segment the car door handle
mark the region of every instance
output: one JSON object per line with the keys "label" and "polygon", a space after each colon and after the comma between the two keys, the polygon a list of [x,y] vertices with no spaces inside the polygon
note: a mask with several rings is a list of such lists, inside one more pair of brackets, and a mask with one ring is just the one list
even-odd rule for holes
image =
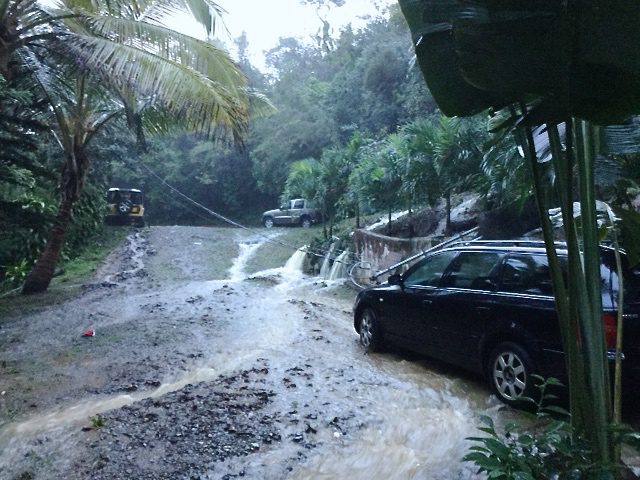
{"label": "car door handle", "polygon": [[483,316],[487,315],[490,311],[490,307],[478,306],[476,308],[477,313],[482,316]]}
{"label": "car door handle", "polygon": [[433,301],[429,299],[424,299],[426,300],[422,300],[422,303],[426,305],[432,305],[433,303]]}

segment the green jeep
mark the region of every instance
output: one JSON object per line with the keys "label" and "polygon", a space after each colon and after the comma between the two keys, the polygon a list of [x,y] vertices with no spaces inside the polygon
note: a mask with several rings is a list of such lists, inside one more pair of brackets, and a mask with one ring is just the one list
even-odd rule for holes
{"label": "green jeep", "polygon": [[107,211],[105,220],[107,224],[115,225],[132,224],[139,227],[145,226],[144,205],[144,201],[142,191],[134,189],[109,188],[107,196]]}

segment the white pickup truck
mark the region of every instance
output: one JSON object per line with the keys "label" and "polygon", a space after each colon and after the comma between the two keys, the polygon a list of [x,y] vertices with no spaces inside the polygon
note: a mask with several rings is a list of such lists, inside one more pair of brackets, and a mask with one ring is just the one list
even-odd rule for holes
{"label": "white pickup truck", "polygon": [[269,229],[275,225],[287,226],[285,225],[294,226],[298,225],[307,228],[321,221],[321,215],[318,209],[312,207],[306,199],[292,199],[280,208],[264,212],[262,216],[262,224]]}

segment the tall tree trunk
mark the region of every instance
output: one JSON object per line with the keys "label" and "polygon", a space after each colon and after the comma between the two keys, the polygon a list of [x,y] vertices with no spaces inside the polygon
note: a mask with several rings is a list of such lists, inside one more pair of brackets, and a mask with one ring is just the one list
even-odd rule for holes
{"label": "tall tree trunk", "polygon": [[59,259],[62,248],[67,227],[70,221],[71,208],[74,202],[71,198],[65,198],[61,202],[51,234],[44,250],[30,273],[27,277],[22,290],[22,294],[28,294],[41,292],[47,289],[54,275],[55,269]]}
{"label": "tall tree trunk", "polygon": [[85,174],[89,162],[84,148],[76,143],[73,154],[67,160],[61,178],[61,201],[51,234],[44,250],[32,270],[27,277],[22,290],[23,294],[39,293],[47,289],[54,275],[63,245],[66,230],[71,218],[71,212],[73,205],[79,198],[83,187]]}
{"label": "tall tree trunk", "polygon": [[2,20],[3,24],[0,27],[0,76],[3,76],[8,82],[12,77],[11,54],[20,38],[20,34],[18,32],[19,27],[18,18],[22,12],[15,10],[10,14],[5,11]]}

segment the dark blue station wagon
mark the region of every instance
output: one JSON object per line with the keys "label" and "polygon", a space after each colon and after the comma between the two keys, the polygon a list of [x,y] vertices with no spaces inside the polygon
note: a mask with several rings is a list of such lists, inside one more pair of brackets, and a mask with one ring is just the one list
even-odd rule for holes
{"label": "dark blue station wagon", "polygon": [[[379,351],[387,344],[393,344],[486,375],[494,392],[502,402],[519,405],[524,397],[534,397],[537,392],[532,375],[566,379],[565,362],[546,254],[542,242],[520,241],[474,242],[455,244],[426,256],[404,273],[390,276],[387,283],[363,290],[357,296],[354,307],[354,327],[363,346],[372,351]],[[623,370],[627,377],[637,377],[640,372],[640,270],[625,268]],[[601,273],[603,316],[607,346],[612,359],[615,347],[618,288],[618,278],[613,250],[603,247],[601,254]],[[566,270],[566,250],[558,249],[559,260]]]}

